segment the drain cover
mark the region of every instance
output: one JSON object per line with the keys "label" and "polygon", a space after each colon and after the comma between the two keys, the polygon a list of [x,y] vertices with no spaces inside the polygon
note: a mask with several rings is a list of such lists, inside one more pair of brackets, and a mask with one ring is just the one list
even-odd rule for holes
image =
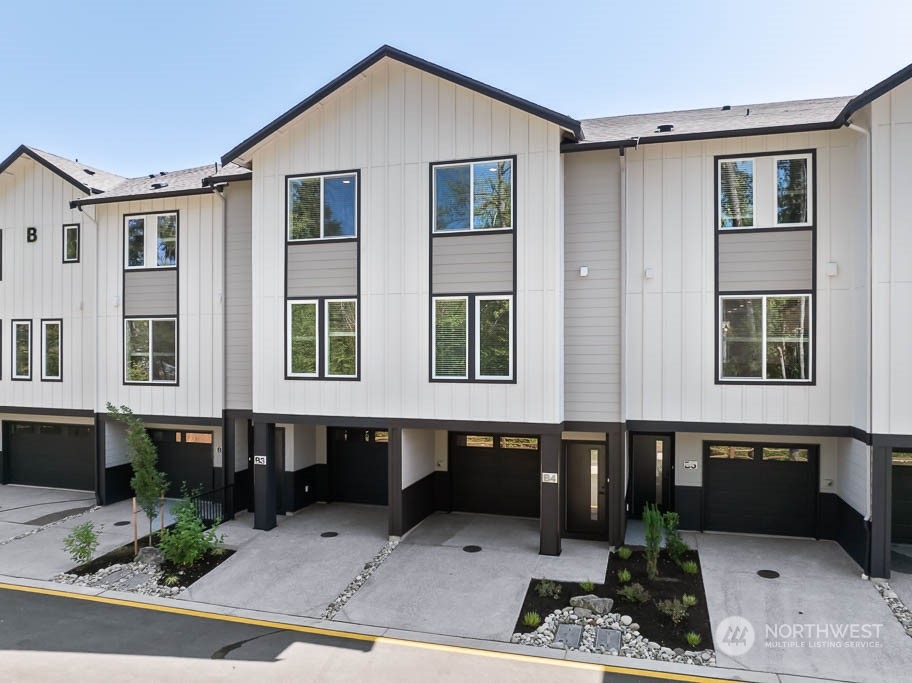
{"label": "drain cover", "polygon": [[328,531],[320,534],[322,538],[330,538],[338,536],[338,532],[332,531]]}
{"label": "drain cover", "polygon": [[475,545],[467,545],[463,547],[463,551],[470,553],[476,553],[482,550],[481,546]]}
{"label": "drain cover", "polygon": [[582,626],[576,625],[561,624],[558,627],[556,635],[552,644],[552,647],[559,644],[565,649],[574,649],[579,648],[582,636]]}
{"label": "drain cover", "polygon": [[621,648],[621,632],[613,629],[601,628],[596,628],[596,648],[603,648],[606,650],[614,649],[619,651]]}
{"label": "drain cover", "polygon": [[780,577],[779,573],[773,570],[764,569],[757,571],[757,575],[763,578],[770,579],[775,579]]}
{"label": "drain cover", "polygon": [[114,523],[114,526],[125,526],[130,524],[130,522],[128,521],[118,521]]}

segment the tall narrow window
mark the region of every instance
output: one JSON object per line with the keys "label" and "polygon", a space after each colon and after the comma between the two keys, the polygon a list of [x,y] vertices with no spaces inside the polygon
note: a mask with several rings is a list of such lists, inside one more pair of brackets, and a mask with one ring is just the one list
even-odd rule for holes
{"label": "tall narrow window", "polygon": [[31,320],[13,320],[12,325],[13,353],[12,378],[19,380],[31,380]]}
{"label": "tall narrow window", "polygon": [[58,381],[62,379],[62,320],[42,320],[42,370],[41,379],[47,381]]}
{"label": "tall narrow window", "polygon": [[754,226],[754,161],[749,159],[742,160],[720,160],[719,165],[719,216],[721,228],[748,228]]}
{"label": "tall narrow window", "polygon": [[496,229],[511,229],[513,225],[513,164],[511,159],[495,159],[470,163],[442,164],[433,166],[433,200],[434,214],[433,223],[435,232],[445,232]]}
{"label": "tall narrow window", "polygon": [[325,317],[326,323],[326,376],[331,377],[353,377],[357,375],[357,305],[355,300],[327,300]]}
{"label": "tall narrow window", "polygon": [[809,190],[808,179],[808,156],[777,159],[776,166],[777,200],[776,205],[776,225],[805,225],[809,224],[808,209]]}
{"label": "tall narrow window", "polygon": [[172,318],[154,318],[152,319],[125,319],[125,378],[127,382],[154,383],[177,383],[177,361],[176,320]]}
{"label": "tall narrow window", "polygon": [[306,377],[316,377],[318,372],[317,363],[318,356],[317,315],[317,301],[288,301],[288,314],[289,326],[287,344],[287,372],[289,376]]}
{"label": "tall narrow window", "polygon": [[433,358],[432,377],[447,379],[466,379],[468,375],[468,297],[442,297],[434,299],[433,344]]}
{"label": "tall narrow window", "polygon": [[177,266],[178,252],[178,217],[176,212],[169,213],[125,216],[125,265],[126,269],[139,268],[171,268]]}
{"label": "tall narrow window", "polygon": [[79,262],[80,258],[80,224],[63,225],[63,263],[72,263]]}
{"label": "tall narrow window", "polygon": [[495,296],[478,296],[476,300],[477,311],[476,316],[476,377],[480,379],[510,379],[512,372],[512,323],[510,307],[511,297]]}
{"label": "tall narrow window", "polygon": [[287,210],[287,236],[289,241],[297,241],[355,237],[357,233],[357,173],[333,175],[298,177],[289,178],[287,182],[288,205]]}

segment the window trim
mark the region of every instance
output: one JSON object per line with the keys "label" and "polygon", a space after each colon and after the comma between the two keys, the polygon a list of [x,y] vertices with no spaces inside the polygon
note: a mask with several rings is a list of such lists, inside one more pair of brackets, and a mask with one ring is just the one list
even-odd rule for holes
{"label": "window trim", "polygon": [[[513,380],[514,374],[513,361],[514,347],[513,310],[513,295],[475,295],[474,300],[474,313],[475,317],[474,334],[474,348],[475,362],[473,370],[474,380],[509,382]],[[510,324],[508,332],[509,372],[507,376],[485,375],[480,374],[481,360],[481,345],[480,340],[481,332],[480,317],[481,301],[508,301],[510,308],[509,312]]]}
{"label": "window trim", "polygon": [[[470,360],[471,352],[470,344],[472,309],[469,295],[447,295],[431,296],[431,346],[430,350],[431,376],[432,381],[468,381],[471,376],[471,364]],[[436,304],[437,300],[460,301],[465,301],[466,320],[465,329],[465,361],[466,373],[464,377],[446,376],[437,375],[436,360]]]}
{"label": "window trim", "polygon": [[[284,379],[289,380],[324,381],[361,381],[361,342],[362,328],[360,296],[347,296],[286,297],[284,326]],[[356,375],[327,375],[328,359],[328,329],[327,316],[328,302],[350,301],[354,302],[356,314],[355,357]],[[316,374],[291,373],[291,342],[290,337],[291,305],[311,302],[316,305],[317,344],[316,353],[317,365]]]}
{"label": "window trim", "polygon": [[[326,242],[349,241],[358,240],[360,236],[361,196],[360,168],[340,171],[298,174],[290,174],[285,176],[285,222],[284,233],[286,245]],[[346,176],[355,176],[355,208],[354,235],[325,237],[324,232],[324,183],[326,178],[343,177]],[[320,178],[320,237],[291,239],[290,216],[291,212],[290,201],[290,185],[292,180],[306,179],[309,178]]]}
{"label": "window trim", "polygon": [[[322,337],[324,353],[323,363],[324,379],[356,379],[359,375],[359,334],[360,322],[358,301],[357,297],[352,297],[348,298],[327,298],[323,299],[323,317],[324,327]],[[329,373],[330,360],[329,356],[330,350],[329,336],[330,332],[329,325],[329,305],[332,303],[346,303],[349,302],[353,303],[355,307],[355,331],[354,335],[355,343],[355,373],[350,375],[332,374]]]}
{"label": "window trim", "polygon": [[[430,163],[430,231],[433,236],[476,234],[490,234],[514,232],[516,228],[516,175],[517,155],[504,155],[499,156],[464,159]],[[474,228],[474,165],[480,163],[494,163],[508,160],[511,164],[511,212],[509,228]],[[469,229],[437,231],[436,226],[436,213],[437,209],[436,194],[436,168],[464,166],[469,165],[470,171],[470,212]]]}
{"label": "window trim", "polygon": [[[815,294],[809,291],[746,292],[718,293],[716,307],[716,384],[727,385],[737,384],[748,385],[798,385],[807,386],[816,384],[816,319],[814,302]],[[802,296],[808,298],[808,346],[810,358],[807,363],[809,375],[808,379],[768,379],[764,376],[755,378],[745,377],[722,377],[723,364],[722,357],[723,346],[722,341],[722,302],[727,299],[743,299],[758,298],[762,300],[762,310],[761,367],[764,375],[766,375],[767,347],[767,298],[793,298]]]}
{"label": "window trim", "polygon": [[[314,379],[320,377],[321,354],[320,324],[321,308],[319,299],[287,299],[286,305],[285,356],[285,373],[286,379]],[[315,373],[297,373],[292,371],[292,346],[291,331],[292,309],[294,305],[313,305],[315,316]]]}
{"label": "window trim", "polygon": [[[125,271],[162,270],[177,269],[179,265],[180,251],[179,245],[180,239],[180,211],[176,210],[122,214],[123,226],[122,234],[123,238],[123,267]],[[157,266],[158,236],[158,221],[154,220],[154,239],[150,240],[149,219],[153,217],[157,217],[165,215],[175,215],[175,261],[174,265]],[[128,231],[129,219],[144,218],[144,237],[143,266],[129,266],[129,244]],[[153,262],[157,265],[148,265],[148,259],[151,253],[154,257]]]}
{"label": "window trim", "polygon": [[[714,189],[716,197],[716,230],[723,232],[750,230],[762,230],[766,229],[757,226],[757,185],[756,181],[757,173],[756,155],[748,156],[735,155],[737,156],[720,156],[716,157],[716,180]],[[752,193],[751,197],[752,203],[753,220],[754,225],[745,227],[724,227],[721,225],[723,213],[722,210],[722,194],[721,190],[722,168],[722,163],[741,162],[748,161],[752,163]]]}
{"label": "window trim", "polygon": [[[429,333],[428,374],[430,383],[495,384],[517,384],[517,353],[515,345],[515,332],[517,324],[516,297],[515,292],[485,292],[468,294],[430,294],[429,299],[429,313],[430,329]],[[436,337],[436,312],[435,301],[439,299],[460,299],[467,298],[467,357],[467,376],[463,378],[435,376]],[[478,374],[479,359],[478,328],[478,300],[504,300],[510,300],[510,373],[508,377],[484,376]]]}
{"label": "window trim", "polygon": [[[63,320],[60,318],[40,319],[41,337],[41,381],[46,382],[63,382]],[[48,325],[56,324],[58,328],[58,375],[47,375],[47,336],[46,332]]]}
{"label": "window trim", "polygon": [[[123,323],[122,330],[122,368],[124,385],[149,386],[178,386],[180,374],[179,337],[180,329],[178,315],[156,316],[141,316],[126,316],[122,318]],[[173,321],[175,325],[175,346],[174,350],[175,362],[175,380],[152,380],[152,369],[153,321]],[[145,381],[128,379],[127,336],[127,326],[132,321],[149,321],[149,342],[148,351],[150,359],[149,366],[149,380]]]}
{"label": "window trim", "polygon": [[[32,381],[32,350],[33,344],[32,323],[32,319],[13,319],[11,322],[11,347],[12,351],[11,366],[11,380],[16,381]],[[16,328],[21,325],[27,326],[29,332],[28,343],[28,371],[27,375],[21,375],[17,373],[16,364],[17,359],[16,336]]]}
{"label": "window trim", "polygon": [[[77,223],[73,223],[69,224],[63,224],[62,229],[62,263],[79,263],[81,259],[81,224]],[[76,233],[76,254],[75,258],[67,258],[67,235],[69,230],[75,229]]]}
{"label": "window trim", "polygon": [[[774,220],[773,227],[777,229],[788,229],[809,228],[813,226],[815,220],[814,209],[816,205],[814,200],[816,177],[816,166],[812,152],[796,152],[794,153],[781,153],[772,155],[774,190],[772,198],[772,209]],[[778,188],[778,161],[789,159],[805,159],[807,163],[807,172],[806,203],[808,220],[800,223],[779,223],[778,212],[779,205]]]}

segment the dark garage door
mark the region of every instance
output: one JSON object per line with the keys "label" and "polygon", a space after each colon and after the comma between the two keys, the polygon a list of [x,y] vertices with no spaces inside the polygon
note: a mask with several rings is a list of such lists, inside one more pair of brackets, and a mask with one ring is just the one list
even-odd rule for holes
{"label": "dark garage door", "polygon": [[7,464],[7,479],[9,483],[91,491],[95,489],[94,472],[94,428],[90,426],[24,422],[8,422],[6,430],[5,452]]}
{"label": "dark garage door", "polygon": [[451,477],[453,509],[461,511],[519,516],[538,517],[540,508],[540,460],[538,439],[531,437],[519,437],[484,435],[450,434],[449,467]]}
{"label": "dark garage door", "polygon": [[893,451],[892,480],[892,542],[899,543],[912,543],[912,452]]}
{"label": "dark garage door", "polygon": [[704,529],[709,530],[809,537],[816,537],[817,448],[809,446],[796,447],[759,444],[726,444],[707,444],[704,456]]}
{"label": "dark garage door", "polygon": [[329,449],[328,458],[330,489],[330,500],[336,501],[380,505],[388,505],[388,432],[350,428],[331,428],[329,432]]}
{"label": "dark garage door", "polygon": [[158,468],[167,475],[169,486],[166,497],[180,498],[182,483],[186,482],[188,489],[192,491],[198,489],[204,492],[213,490],[213,460],[212,443],[213,437],[211,432],[199,432],[150,429],[149,433],[158,451]]}

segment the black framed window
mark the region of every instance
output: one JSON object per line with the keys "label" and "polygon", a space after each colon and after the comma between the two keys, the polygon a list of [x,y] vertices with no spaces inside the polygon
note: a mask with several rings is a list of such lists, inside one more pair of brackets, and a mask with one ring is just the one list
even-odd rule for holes
{"label": "black framed window", "polygon": [[359,378],[359,358],[358,337],[359,319],[357,298],[318,298],[314,299],[288,299],[286,314],[286,378],[355,379]]}
{"label": "black framed window", "polygon": [[154,268],[177,268],[178,250],[178,217],[176,212],[133,214],[124,216],[125,242],[125,269]]}
{"label": "black framed window", "polygon": [[513,160],[509,158],[495,159],[466,162],[432,164],[432,182],[433,232],[454,232],[513,228],[514,189],[513,184]]}
{"label": "black framed window", "polygon": [[512,381],[514,374],[513,307],[513,296],[502,294],[439,296],[432,298],[431,379],[443,381]]}
{"label": "black framed window", "polygon": [[80,252],[81,228],[80,224],[64,224],[62,230],[62,263],[78,263],[80,260]]}
{"label": "black framed window", "polygon": [[28,320],[12,320],[12,380],[31,380],[32,321]]}
{"label": "black framed window", "polygon": [[41,381],[62,381],[62,319],[43,319],[41,323]]}
{"label": "black framed window", "polygon": [[176,384],[178,375],[177,354],[177,318],[128,318],[124,320],[125,383]]}
{"label": "black framed window", "polygon": [[335,174],[293,176],[287,177],[287,241],[292,242],[335,239],[348,239],[357,237],[358,209],[358,175],[355,171]]}

